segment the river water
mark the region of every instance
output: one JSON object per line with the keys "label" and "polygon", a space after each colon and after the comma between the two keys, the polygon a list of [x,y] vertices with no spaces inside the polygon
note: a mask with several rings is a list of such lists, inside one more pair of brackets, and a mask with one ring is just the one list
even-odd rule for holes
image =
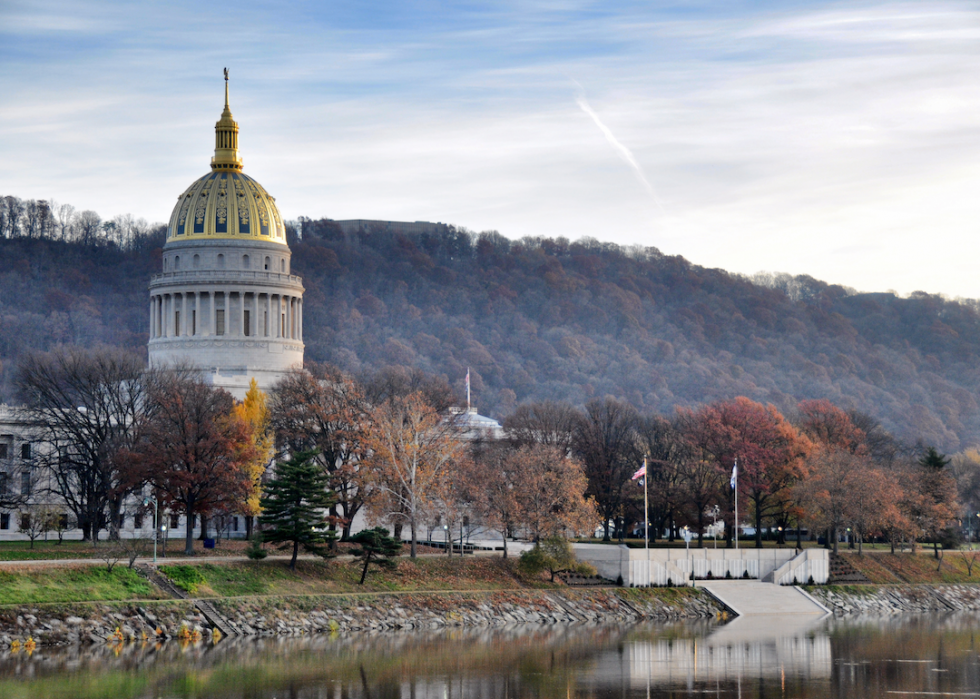
{"label": "river water", "polygon": [[685,697],[780,698],[883,698],[980,697],[980,616],[958,614],[945,616],[910,616],[888,619],[821,620],[768,616],[738,619],[723,626],[710,623],[619,626],[525,626],[502,629],[463,629],[426,633],[360,634],[192,643],[138,644],[0,653],[0,697],[125,699],[131,697],[386,699],[495,699],[595,697],[605,699]]}

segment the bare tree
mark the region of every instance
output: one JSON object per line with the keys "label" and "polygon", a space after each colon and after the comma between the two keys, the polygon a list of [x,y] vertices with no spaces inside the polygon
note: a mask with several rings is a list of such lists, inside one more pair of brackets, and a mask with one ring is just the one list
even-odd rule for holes
{"label": "bare tree", "polygon": [[75,207],[70,204],[61,204],[54,209],[56,213],[56,221],[61,240],[66,241],[70,239],[75,220]]}
{"label": "bare tree", "polygon": [[592,400],[586,406],[586,413],[578,422],[574,436],[574,448],[584,465],[589,484],[588,494],[594,498],[604,525],[604,540],[610,540],[610,525],[614,520],[622,518],[628,494],[626,490],[632,473],[637,469],[642,458],[638,443],[637,429],[639,424],[639,417],[635,409],[627,403],[608,398],[604,400]]}
{"label": "bare tree", "polygon": [[62,348],[49,353],[28,355],[21,361],[16,384],[26,404],[31,423],[32,440],[46,446],[36,453],[37,464],[47,468],[54,482],[53,488],[76,517],[85,540],[97,540],[99,531],[111,518],[116,521],[126,490],[124,451],[132,448],[141,435],[147,420],[147,388],[151,377],[138,356],[111,349],[92,351],[75,348]]}
{"label": "bare tree", "polygon": [[582,415],[569,404],[550,401],[522,404],[509,416],[504,421],[503,426],[510,440],[518,446],[528,446],[534,444],[541,444],[555,447],[567,454],[570,451],[576,426]]}

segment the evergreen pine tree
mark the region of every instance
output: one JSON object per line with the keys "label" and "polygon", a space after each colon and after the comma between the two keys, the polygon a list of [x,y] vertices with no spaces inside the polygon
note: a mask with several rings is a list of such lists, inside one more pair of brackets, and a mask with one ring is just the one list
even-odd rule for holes
{"label": "evergreen pine tree", "polygon": [[350,551],[354,556],[363,558],[364,566],[359,584],[364,584],[369,564],[373,562],[385,568],[392,568],[396,565],[392,559],[399,554],[402,545],[400,541],[390,536],[387,530],[382,527],[376,527],[372,529],[363,530],[350,538],[350,542],[358,544],[359,548]]}
{"label": "evergreen pine tree", "polygon": [[337,538],[335,532],[326,529],[328,509],[336,503],[336,497],[328,486],[328,478],[314,461],[315,451],[306,451],[295,454],[289,461],[278,465],[275,477],[266,484],[261,502],[262,513],[260,520],[264,528],[263,538],[266,542],[283,544],[283,549],[292,543],[292,556],[289,569],[294,570],[300,546],[306,551],[325,557],[332,555],[324,545]]}

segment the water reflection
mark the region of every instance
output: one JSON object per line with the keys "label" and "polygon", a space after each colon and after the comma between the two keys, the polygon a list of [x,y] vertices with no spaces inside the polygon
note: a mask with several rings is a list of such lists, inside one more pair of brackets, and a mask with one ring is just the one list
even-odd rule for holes
{"label": "water reflection", "polygon": [[980,669],[976,639],[980,618],[971,614],[846,621],[771,616],[739,619],[722,627],[709,624],[518,627],[499,629],[466,629],[438,633],[364,634],[283,639],[230,639],[219,643],[119,645],[0,654],[0,697],[210,697],[366,699],[499,699],[595,697],[605,699],[714,695],[720,697],[825,697],[980,696]]}

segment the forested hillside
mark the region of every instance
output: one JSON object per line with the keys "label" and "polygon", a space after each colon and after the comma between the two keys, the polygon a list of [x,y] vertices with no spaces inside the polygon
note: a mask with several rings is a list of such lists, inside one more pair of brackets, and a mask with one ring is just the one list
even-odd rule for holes
{"label": "forested hillside", "polygon": [[[445,375],[461,392],[467,367],[471,369],[474,400],[482,412],[501,417],[526,400],[553,399],[579,404],[602,395],[623,396],[643,412],[661,412],[741,395],[791,411],[798,400],[826,398],[841,407],[869,413],[895,434],[952,452],[980,443],[980,369],[980,314],[974,302],[956,302],[929,295],[860,294],[806,277],[745,278],[696,266],[653,249],[624,248],[594,240],[535,239],[512,242],[495,233],[473,234],[457,230],[437,235],[403,235],[371,230],[347,236],[331,221],[301,220],[301,239],[292,231],[293,268],[306,285],[304,330],[308,359],[330,362],[357,374],[396,364]],[[9,400],[12,370],[21,353],[62,343],[109,344],[141,349],[146,343],[148,276],[159,269],[160,234],[147,230],[114,242],[97,235],[87,240],[52,240],[50,236],[5,235],[0,241],[0,353],[3,399]]]}

